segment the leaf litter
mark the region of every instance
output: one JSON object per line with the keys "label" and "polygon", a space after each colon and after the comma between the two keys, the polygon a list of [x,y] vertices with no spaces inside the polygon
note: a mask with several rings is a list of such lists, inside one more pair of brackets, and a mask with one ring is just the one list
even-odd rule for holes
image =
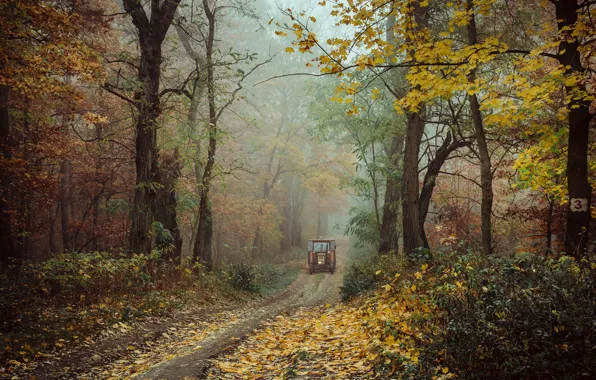
{"label": "leaf litter", "polygon": [[377,355],[373,351],[360,317],[361,309],[349,304],[340,304],[332,308],[328,305],[309,308],[300,308],[291,316],[278,316],[272,321],[265,323],[263,328],[253,333],[232,353],[212,361],[213,365],[208,374],[208,378],[230,379],[262,379],[302,377],[311,378],[368,378],[372,376],[372,364]]}

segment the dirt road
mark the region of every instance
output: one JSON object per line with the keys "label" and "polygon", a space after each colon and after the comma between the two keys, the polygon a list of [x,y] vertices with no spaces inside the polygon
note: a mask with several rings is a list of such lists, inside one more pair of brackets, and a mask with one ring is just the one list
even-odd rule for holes
{"label": "dirt road", "polygon": [[216,357],[227,350],[231,350],[248,334],[259,327],[262,322],[283,313],[289,313],[297,307],[339,302],[339,294],[346,259],[347,243],[338,242],[337,268],[334,275],[327,272],[320,272],[309,276],[306,264],[303,271],[295,281],[283,292],[263,300],[254,307],[243,311],[237,320],[216,329],[202,339],[191,354],[174,358],[150,368],[145,372],[134,377],[145,379],[163,379],[204,378],[206,370],[209,366],[209,359]]}

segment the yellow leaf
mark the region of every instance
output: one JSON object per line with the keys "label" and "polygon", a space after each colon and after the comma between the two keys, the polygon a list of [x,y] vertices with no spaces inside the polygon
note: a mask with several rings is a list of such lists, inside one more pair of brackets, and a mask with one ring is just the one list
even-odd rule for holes
{"label": "yellow leaf", "polygon": [[371,96],[373,100],[376,100],[379,96],[380,92],[377,88],[373,88],[375,89],[372,89],[371,94],[372,94]]}
{"label": "yellow leaf", "polygon": [[316,22],[316,18],[314,16],[310,16],[309,18],[314,24]]}
{"label": "yellow leaf", "polygon": [[287,36],[287,33],[286,33],[282,31],[275,31],[275,34],[279,36]]}
{"label": "yellow leaf", "polygon": [[441,369],[442,373],[446,374],[447,372],[448,374],[449,369],[448,367],[444,367]]}
{"label": "yellow leaf", "polygon": [[288,47],[284,50],[288,53],[294,53],[294,49],[290,47]]}

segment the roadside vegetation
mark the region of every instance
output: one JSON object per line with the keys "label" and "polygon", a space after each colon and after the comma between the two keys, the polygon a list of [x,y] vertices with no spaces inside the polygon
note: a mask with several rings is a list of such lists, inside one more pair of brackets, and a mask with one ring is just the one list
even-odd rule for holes
{"label": "roadside vegetation", "polygon": [[17,272],[7,271],[0,274],[0,336],[4,349],[1,361],[7,364],[3,371],[24,369],[30,361],[43,361],[77,345],[90,343],[100,334],[107,330],[128,331],[132,329],[132,323],[141,321],[148,317],[170,316],[177,311],[196,304],[234,304],[239,307],[251,299],[271,295],[284,289],[296,278],[303,265],[291,260],[270,264],[227,264],[215,271],[208,271],[201,264],[188,262],[175,265],[163,259],[159,251],[155,251],[148,255],[139,254],[133,255],[106,252],[61,254],[43,263],[24,262]]}

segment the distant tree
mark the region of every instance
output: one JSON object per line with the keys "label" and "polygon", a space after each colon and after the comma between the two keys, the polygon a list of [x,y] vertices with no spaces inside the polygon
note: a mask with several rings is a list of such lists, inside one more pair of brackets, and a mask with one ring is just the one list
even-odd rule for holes
{"label": "distant tree", "polygon": [[59,141],[65,129],[56,127],[60,124],[53,116],[81,104],[83,98],[67,78],[74,78],[78,81],[89,84],[100,81],[102,73],[99,57],[89,38],[93,33],[105,32],[107,25],[102,6],[94,1],[84,3],[58,0],[43,3],[31,0],[16,1],[8,0],[0,3],[0,23],[3,28],[3,35],[0,39],[0,59],[3,63],[0,67],[0,262],[4,265],[22,260],[27,248],[27,238],[31,233],[30,226],[42,217],[33,215],[40,207],[48,207],[50,195],[55,187],[56,174],[46,172],[42,164],[45,160],[50,162],[61,153],[58,145],[53,143]]}

